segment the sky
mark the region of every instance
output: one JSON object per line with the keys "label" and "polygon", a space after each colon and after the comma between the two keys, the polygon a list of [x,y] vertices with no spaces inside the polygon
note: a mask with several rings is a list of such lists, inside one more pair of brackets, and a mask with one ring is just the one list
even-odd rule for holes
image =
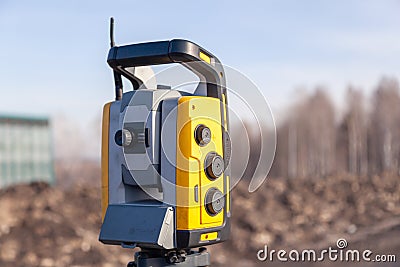
{"label": "sky", "polygon": [[115,17],[115,37],[117,45],[150,41],[182,38],[194,41],[213,53],[225,64],[242,72],[258,86],[269,102],[273,112],[278,113],[295,100],[297,89],[311,90],[317,86],[325,86],[335,102],[340,105],[347,87],[351,85],[362,88],[367,93],[372,91],[383,75],[400,79],[400,1],[344,0],[332,1],[318,0],[222,1],[130,1],[126,0],[106,1],[56,1],[44,0],[30,1],[0,0],[0,113],[29,114],[51,116],[62,116],[86,125],[99,118],[103,104],[114,99],[112,74],[106,62],[109,45],[109,17]]}

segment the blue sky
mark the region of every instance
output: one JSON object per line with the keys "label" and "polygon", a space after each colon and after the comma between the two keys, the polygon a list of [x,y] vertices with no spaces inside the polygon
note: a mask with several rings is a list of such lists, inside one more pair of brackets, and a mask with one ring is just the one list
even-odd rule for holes
{"label": "blue sky", "polygon": [[0,112],[46,115],[52,116],[60,114],[84,124],[98,117],[103,103],[113,99],[113,84],[111,72],[106,63],[106,57],[109,46],[108,31],[109,16],[114,16],[116,20],[116,43],[121,44],[177,38],[186,38],[198,43],[218,56],[222,62],[243,72],[258,85],[269,101],[274,112],[278,113],[294,100],[296,88],[311,89],[318,85],[325,85],[337,103],[341,100],[348,84],[361,87],[368,93],[374,88],[382,75],[400,78],[400,1],[391,0],[383,1],[358,0],[339,1],[287,1],[283,0],[269,1],[72,1],[26,1],[0,0]]}

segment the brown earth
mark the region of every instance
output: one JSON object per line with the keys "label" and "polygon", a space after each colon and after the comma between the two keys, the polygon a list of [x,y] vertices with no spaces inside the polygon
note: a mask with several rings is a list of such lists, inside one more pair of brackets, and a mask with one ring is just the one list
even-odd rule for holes
{"label": "brown earth", "polygon": [[[249,194],[244,181],[233,191],[233,220],[231,240],[211,247],[213,266],[348,266],[352,264],[326,262],[301,264],[296,263],[262,262],[257,261],[257,251],[267,245],[271,249],[322,249],[330,246],[336,249],[336,239],[345,238],[352,249],[370,249],[375,253],[396,255],[398,263],[374,265],[367,266],[399,266],[400,258],[400,177],[391,175],[368,178],[358,178],[345,175],[319,179],[270,179],[255,193]],[[100,226],[100,190],[87,184],[75,185],[64,187],[51,187],[41,182],[27,185],[18,185],[0,191],[0,266],[124,266],[132,259],[133,251],[113,246],[103,245],[97,240]]]}

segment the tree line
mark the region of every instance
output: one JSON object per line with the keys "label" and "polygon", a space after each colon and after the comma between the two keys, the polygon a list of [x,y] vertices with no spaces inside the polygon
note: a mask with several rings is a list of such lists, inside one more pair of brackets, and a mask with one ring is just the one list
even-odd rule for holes
{"label": "tree line", "polygon": [[285,120],[277,126],[277,148],[274,162],[270,174],[274,176],[297,177],[323,177],[336,174],[345,173],[364,176],[391,172],[398,174],[400,170],[400,105],[399,82],[393,78],[383,78],[368,100],[361,89],[349,87],[345,99],[344,113],[339,117],[337,110],[326,92],[323,88],[318,88],[312,93],[307,95],[290,108]]}

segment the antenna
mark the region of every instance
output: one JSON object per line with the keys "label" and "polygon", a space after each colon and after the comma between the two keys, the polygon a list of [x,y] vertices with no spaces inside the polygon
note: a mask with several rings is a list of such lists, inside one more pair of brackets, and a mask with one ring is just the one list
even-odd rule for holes
{"label": "antenna", "polygon": [[113,47],[115,46],[114,37],[114,19],[112,16],[110,19],[110,46]]}
{"label": "antenna", "polygon": [[[114,75],[115,91],[115,98],[117,101],[122,99],[123,91],[123,86],[121,73],[117,72],[114,68],[113,75]],[[114,38],[114,19],[112,16],[110,19],[110,45],[112,49],[115,45]]]}

